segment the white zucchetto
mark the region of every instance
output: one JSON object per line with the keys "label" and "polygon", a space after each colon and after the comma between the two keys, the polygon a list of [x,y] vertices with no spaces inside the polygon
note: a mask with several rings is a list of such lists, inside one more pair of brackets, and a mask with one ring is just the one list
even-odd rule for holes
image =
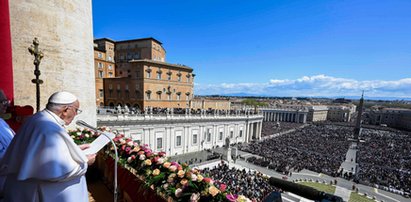
{"label": "white zucchetto", "polygon": [[61,92],[56,92],[52,94],[48,100],[48,103],[61,104],[70,104],[74,103],[77,99],[77,97],[71,93],[63,91],[59,91]]}

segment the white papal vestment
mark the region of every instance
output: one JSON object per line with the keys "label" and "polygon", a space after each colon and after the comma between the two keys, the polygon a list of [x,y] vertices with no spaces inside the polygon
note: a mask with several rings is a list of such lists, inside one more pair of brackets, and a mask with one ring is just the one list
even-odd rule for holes
{"label": "white papal vestment", "polygon": [[0,174],[7,176],[4,188],[4,201],[17,202],[28,202],[32,201],[53,202],[79,202],[88,201],[88,194],[86,181],[84,176],[87,169],[87,158],[67,133],[63,126],[65,122],[49,110],[46,109],[32,116],[22,127],[11,142],[7,151],[0,165]]}

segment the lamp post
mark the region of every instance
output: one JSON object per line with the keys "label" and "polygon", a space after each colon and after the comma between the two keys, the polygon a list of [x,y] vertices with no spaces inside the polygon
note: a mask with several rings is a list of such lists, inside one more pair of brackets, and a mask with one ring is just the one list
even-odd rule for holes
{"label": "lamp post", "polygon": [[33,54],[35,58],[33,62],[33,63],[35,66],[34,74],[36,77],[37,78],[30,80],[33,81],[31,82],[36,84],[36,111],[38,112],[40,109],[40,84],[44,83],[43,82],[39,77],[41,74],[39,67],[41,60],[43,57],[43,53],[38,49],[39,43],[38,39],[36,38],[34,38],[33,43],[28,49],[32,56]]}

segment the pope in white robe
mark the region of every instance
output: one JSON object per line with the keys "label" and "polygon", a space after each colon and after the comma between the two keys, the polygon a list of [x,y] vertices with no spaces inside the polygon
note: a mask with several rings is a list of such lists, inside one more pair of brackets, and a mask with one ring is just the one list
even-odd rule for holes
{"label": "pope in white robe", "polygon": [[95,155],[86,156],[81,150],[84,149],[75,144],[63,126],[70,124],[73,119],[79,112],[79,102],[75,96],[66,92],[59,92],[52,95],[49,99],[49,103],[46,109],[37,113],[27,120],[10,144],[6,153],[0,164],[0,174],[7,176],[4,188],[4,201],[17,202],[35,202],[39,201],[46,202],[79,202],[88,201],[88,194],[85,176],[89,161],[94,162]]}

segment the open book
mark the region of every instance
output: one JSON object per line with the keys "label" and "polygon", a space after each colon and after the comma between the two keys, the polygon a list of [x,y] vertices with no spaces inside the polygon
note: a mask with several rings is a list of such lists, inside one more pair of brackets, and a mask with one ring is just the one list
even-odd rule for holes
{"label": "open book", "polygon": [[109,143],[111,138],[112,139],[116,136],[112,133],[108,132],[102,132],[99,137],[94,140],[90,145],[90,147],[84,150],[83,151],[84,154],[88,155],[97,153],[100,150],[108,143]]}

